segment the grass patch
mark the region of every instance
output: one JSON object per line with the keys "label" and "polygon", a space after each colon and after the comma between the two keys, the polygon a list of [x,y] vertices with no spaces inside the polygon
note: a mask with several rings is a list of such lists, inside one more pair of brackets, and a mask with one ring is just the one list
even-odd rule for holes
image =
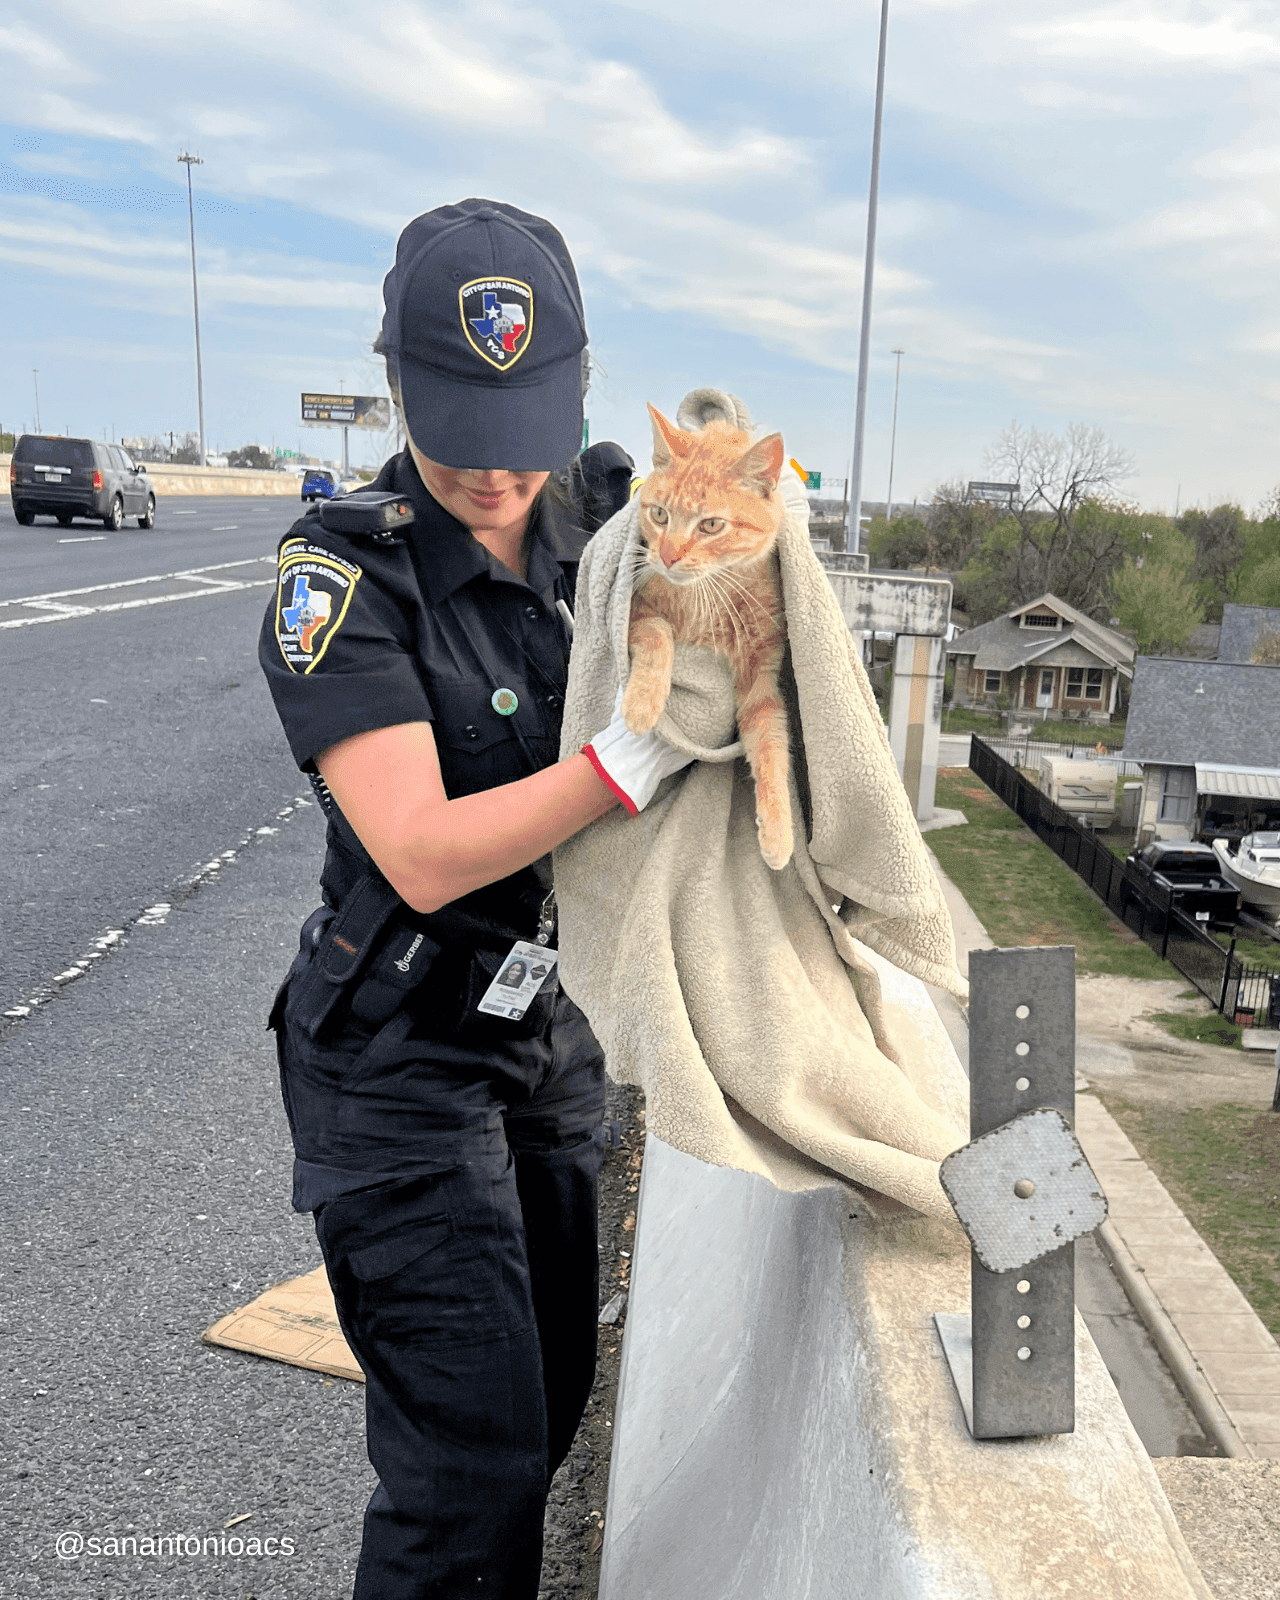
{"label": "grass patch", "polygon": [[1205,1109],[1133,1104],[1108,1093],[1100,1097],[1276,1338],[1280,1337],[1280,1113],[1225,1103]]}
{"label": "grass patch", "polygon": [[967,769],[940,770],[937,781],[937,805],[964,811],[969,826],[930,832],[930,846],[995,943],[1002,947],[1069,944],[1076,946],[1076,972],[1163,979],[1181,976],[1116,918],[1028,827]]}
{"label": "grass patch", "polygon": [[1159,1024],[1174,1037],[1200,1043],[1206,1043],[1239,1050],[1243,1049],[1241,1027],[1218,1013],[1202,1016],[1173,1013],[1153,1013],[1150,1019]]}

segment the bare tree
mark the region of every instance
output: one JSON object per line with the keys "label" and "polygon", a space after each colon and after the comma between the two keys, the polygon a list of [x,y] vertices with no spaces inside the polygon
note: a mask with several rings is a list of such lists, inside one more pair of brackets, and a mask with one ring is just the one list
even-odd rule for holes
{"label": "bare tree", "polygon": [[1111,577],[1125,554],[1123,535],[1116,518],[1081,515],[1087,507],[1114,505],[1117,487],[1137,470],[1132,454],[1109,438],[1101,428],[1073,422],[1062,436],[1012,422],[986,454],[987,467],[1003,481],[1017,483],[1008,509],[1019,530],[1005,569],[1012,597],[1021,601],[1049,591],[1087,611],[1105,604]]}

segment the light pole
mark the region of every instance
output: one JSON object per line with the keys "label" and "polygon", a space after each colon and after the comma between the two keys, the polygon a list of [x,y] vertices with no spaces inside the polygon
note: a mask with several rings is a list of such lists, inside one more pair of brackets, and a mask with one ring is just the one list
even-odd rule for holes
{"label": "light pole", "polygon": [[861,545],[861,485],[875,244],[889,0],[882,0],[868,213],[853,457],[850,491],[850,520],[846,534],[846,549],[858,551]]}
{"label": "light pole", "polygon": [[36,423],[35,430],[38,435],[41,431],[39,410],[38,387],[38,369],[33,369],[33,385],[35,400],[35,413]]}
{"label": "light pole", "polygon": [[901,357],[906,352],[900,348],[895,348],[893,352],[896,358],[893,418],[891,437],[891,455],[889,469],[888,494],[886,509],[886,523],[892,523],[892,492],[896,445],[896,430]]}
{"label": "light pole", "polygon": [[176,159],[187,166],[188,178],[190,235],[191,245],[196,359],[199,437],[199,464],[202,468],[206,462],[205,429],[203,402],[202,372],[198,302],[191,167],[196,164],[203,164],[203,159],[184,152]]}

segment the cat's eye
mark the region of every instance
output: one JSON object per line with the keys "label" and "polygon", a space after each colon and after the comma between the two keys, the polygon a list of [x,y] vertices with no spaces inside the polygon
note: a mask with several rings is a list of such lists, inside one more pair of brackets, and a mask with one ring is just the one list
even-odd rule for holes
{"label": "cat's eye", "polygon": [[706,518],[699,523],[699,532],[708,535],[715,535],[722,531],[725,525],[725,520],[721,518]]}
{"label": "cat's eye", "polygon": [[659,505],[653,504],[645,508],[650,518],[655,524],[660,526],[665,525],[668,521],[668,514],[665,508]]}

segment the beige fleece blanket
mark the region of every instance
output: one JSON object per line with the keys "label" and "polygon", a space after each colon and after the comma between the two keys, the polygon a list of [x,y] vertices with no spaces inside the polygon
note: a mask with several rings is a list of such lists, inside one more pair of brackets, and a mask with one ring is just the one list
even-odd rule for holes
{"label": "beige fleece blanket", "polygon": [[[966,1141],[967,1108],[937,1044],[907,1012],[886,1003],[864,945],[906,972],[963,996],[948,913],[895,765],[858,649],[808,540],[805,514],[789,513],[777,546],[789,638],[794,857],[780,873],[766,866],[757,843],[753,781],[736,734],[732,683],[727,663],[709,651],[678,645],[673,693],[658,731],[700,760],[668,781],[638,818],[616,808],[555,852],[562,982],[592,1023],[614,1080],[644,1088],[649,1131],[702,1161],[762,1174],[788,1191],[816,1187],[841,1176],[932,1216],[954,1217],[937,1177],[938,1161]],[[581,562],[561,755],[573,755],[610,721],[617,688],[629,670],[628,632],[638,508],[634,500],[595,534]]]}

